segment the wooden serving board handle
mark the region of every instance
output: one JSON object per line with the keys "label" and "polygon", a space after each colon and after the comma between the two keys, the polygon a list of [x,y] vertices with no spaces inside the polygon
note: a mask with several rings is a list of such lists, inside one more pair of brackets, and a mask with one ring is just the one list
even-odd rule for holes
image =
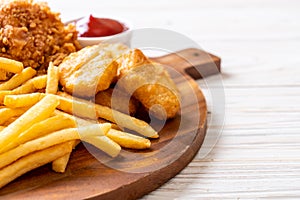
{"label": "wooden serving board handle", "polygon": [[188,48],[190,49],[185,49],[174,53],[159,57],[153,58],[154,61],[164,64],[168,64],[172,63],[172,67],[182,74],[187,74],[191,76],[192,78],[196,80],[202,78],[219,73],[221,70],[221,60],[220,58],[216,56],[199,49],[193,48]]}

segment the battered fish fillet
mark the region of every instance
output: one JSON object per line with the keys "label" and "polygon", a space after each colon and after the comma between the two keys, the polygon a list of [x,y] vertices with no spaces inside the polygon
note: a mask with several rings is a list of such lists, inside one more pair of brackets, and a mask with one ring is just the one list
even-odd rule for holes
{"label": "battered fish fillet", "polygon": [[118,64],[116,60],[121,53],[128,49],[126,46],[119,44],[101,44],[97,45],[86,47],[77,52],[72,53],[67,57],[63,61],[59,66],[60,82],[66,92],[74,95],[72,96],[77,96],[86,98],[90,97],[94,97],[98,92],[109,88],[110,85],[116,76],[118,68]]}
{"label": "battered fish fillet", "polygon": [[115,89],[109,88],[109,89],[102,91],[98,93],[97,94],[95,98],[95,103],[112,108],[126,114],[130,114],[132,117],[136,112],[139,104],[137,100],[131,97],[125,92],[124,92],[119,89]]}
{"label": "battered fish fillet", "polygon": [[3,1],[0,1],[0,56],[17,60],[23,62],[24,66],[27,67],[38,68],[42,70],[47,69],[49,62],[53,62],[54,65],[58,65],[69,53],[77,51],[81,48],[77,39],[77,33],[75,25],[70,24],[66,26],[62,23],[58,13],[52,12],[46,3],[42,2],[35,2],[31,0],[9,0]]}
{"label": "battered fish fillet", "polygon": [[152,63],[139,49],[134,49],[123,55],[118,61],[120,62],[119,73],[119,79],[118,86],[122,87],[126,91],[131,94],[138,100],[139,100],[146,109],[151,111],[152,114],[159,119],[172,118],[176,115],[180,107],[180,103],[179,94],[175,84],[174,83],[166,70],[164,70],[163,66],[157,63]]}

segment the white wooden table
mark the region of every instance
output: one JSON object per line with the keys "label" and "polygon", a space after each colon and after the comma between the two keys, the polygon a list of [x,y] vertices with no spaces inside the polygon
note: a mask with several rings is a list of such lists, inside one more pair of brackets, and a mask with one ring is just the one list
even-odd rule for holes
{"label": "white wooden table", "polygon": [[[222,77],[224,82],[226,99],[226,115],[224,128],[221,137],[212,151],[204,158],[198,155],[183,171],[174,178],[155,191],[143,197],[143,199],[239,199],[249,199],[266,198],[273,199],[300,198],[300,1],[292,0],[262,0],[246,1],[234,0],[204,1],[192,0],[172,1],[166,0],[140,1],[136,0],[126,1],[111,0],[107,1],[78,0],[70,1],[56,1],[48,1],[53,10],[62,12],[62,19],[67,19],[90,13],[98,13],[102,15],[117,16],[131,20],[136,28],[149,27],[170,29],[181,33],[197,41],[202,48],[221,57],[222,61]],[[204,81],[198,81],[199,85],[204,85]]]}

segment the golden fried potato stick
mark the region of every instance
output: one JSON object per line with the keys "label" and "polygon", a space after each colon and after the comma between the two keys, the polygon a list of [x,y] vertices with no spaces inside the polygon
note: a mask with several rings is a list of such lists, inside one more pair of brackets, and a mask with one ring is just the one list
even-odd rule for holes
{"label": "golden fried potato stick", "polygon": [[42,99],[45,95],[46,94],[38,93],[32,93],[28,94],[8,94],[5,96],[4,97],[3,104],[8,107],[11,108],[29,107],[33,106],[35,104]]}
{"label": "golden fried potato stick", "polygon": [[16,147],[21,144],[23,144],[29,141],[40,137],[59,130],[67,128],[75,128],[76,124],[75,125],[74,120],[67,116],[60,114],[55,115],[55,116],[48,118],[33,125],[28,129],[23,132],[17,137],[8,144],[5,146],[4,150],[7,151],[12,149]]}
{"label": "golden fried potato stick", "polygon": [[0,125],[4,125],[7,121],[14,117],[17,117],[21,115],[27,111],[29,109],[27,108],[1,108],[0,111]]}
{"label": "golden fried potato stick", "polygon": [[48,95],[28,110],[21,116],[15,121],[2,131],[0,135],[0,153],[4,152],[5,146],[7,145],[13,140],[21,133],[30,127],[34,124],[39,122],[49,117],[53,112],[56,108],[59,103],[57,96],[53,95]]}
{"label": "golden fried potato stick", "polygon": [[59,72],[58,67],[54,66],[52,62],[50,62],[47,72],[47,78],[46,93],[49,94],[56,94],[58,90],[59,74]]}
{"label": "golden fried potato stick", "polygon": [[17,88],[16,88],[11,92],[14,94],[21,94],[32,93],[40,89],[46,88],[47,79],[47,75],[41,75],[43,76],[38,76],[31,79],[27,81],[22,85]]}
{"label": "golden fried potato stick", "polygon": [[[52,170],[59,173],[64,173],[66,169],[71,153],[72,152],[68,153],[61,157],[57,159],[52,162]],[[73,145],[73,149],[74,149],[76,145],[80,143],[80,140],[75,140],[71,141]]]}
{"label": "golden fried potato stick", "polygon": [[28,155],[20,159],[4,168],[0,170],[0,188],[22,175],[34,169],[53,161],[54,160],[72,151],[72,142],[66,142],[68,143],[64,143],[53,146],[46,149],[41,150]]}
{"label": "golden fried potato stick", "polygon": [[83,139],[87,137],[100,136],[104,136],[108,132],[110,128],[110,124],[96,124],[98,125],[93,125],[85,127],[75,128],[71,128],[60,130],[36,139],[32,140],[20,145],[15,148],[0,154],[0,169],[5,166],[10,164],[20,158],[35,151],[38,151],[49,147],[58,144],[66,142],[72,140]]}
{"label": "golden fried potato stick", "polygon": [[29,93],[31,94],[26,94],[10,95],[6,95],[4,98],[3,104],[8,107],[11,108],[29,107],[33,106],[35,104],[42,99],[45,95],[46,94],[40,93]]}
{"label": "golden fried potato stick", "polygon": [[2,104],[6,95],[13,94],[13,92],[9,90],[4,90],[6,91],[0,91],[0,104]]}
{"label": "golden fried potato stick", "polygon": [[100,149],[112,157],[116,157],[120,152],[121,151],[121,147],[115,142],[106,136],[92,136],[94,137],[90,137],[82,138],[82,140]]}
{"label": "golden fried potato stick", "polygon": [[19,73],[24,69],[23,64],[22,62],[17,61],[10,59],[2,57],[0,57],[0,69],[2,69],[8,72],[17,73]]}
{"label": "golden fried potato stick", "polygon": [[30,67],[28,67],[23,70],[22,71],[21,73],[17,74],[16,74],[11,78],[7,81],[1,84],[0,85],[0,90],[11,90],[16,88],[21,85],[25,82],[32,78],[32,77],[36,75],[36,70]]}
{"label": "golden fried potato stick", "polygon": [[135,149],[145,149],[150,148],[151,144],[150,140],[145,138],[128,133],[125,132],[112,129],[110,129],[110,131],[105,135],[108,137],[114,141],[114,142],[118,143],[121,147]]}
{"label": "golden fried potato stick", "polygon": [[111,108],[92,103],[88,101],[84,100],[80,100],[76,98],[70,99],[65,97],[59,96],[60,103],[58,109],[62,110],[70,114],[73,114],[80,117],[86,118],[95,119],[94,113],[96,112],[97,118],[102,118],[121,126],[137,132],[147,137],[153,138],[157,138],[159,137],[157,133],[150,125],[143,121],[112,109]]}

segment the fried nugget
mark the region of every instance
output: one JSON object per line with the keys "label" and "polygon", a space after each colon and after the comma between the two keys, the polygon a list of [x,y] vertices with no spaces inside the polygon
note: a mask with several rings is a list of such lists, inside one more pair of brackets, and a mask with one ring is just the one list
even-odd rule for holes
{"label": "fried nugget", "polygon": [[159,119],[171,118],[175,116],[178,111],[180,107],[180,102],[178,89],[166,70],[160,64],[151,62],[139,49],[134,49],[122,55],[122,56],[119,60],[120,64],[119,73],[119,80],[118,85],[130,94],[133,94],[134,97],[141,102],[144,107],[148,110],[150,110],[153,115]]}
{"label": "fried nugget", "polygon": [[113,80],[117,74],[118,66],[116,60],[119,55],[127,49],[124,45],[118,44],[100,44],[95,46],[86,47],[79,51],[71,54],[66,58],[63,61],[59,66],[60,80],[61,85],[63,86],[65,91],[75,96],[84,97],[93,97],[97,93],[106,89],[108,89]]}
{"label": "fried nugget", "polygon": [[109,89],[102,91],[98,93],[97,94],[95,98],[95,103],[112,108],[121,112],[130,114],[132,117],[136,112],[139,104],[138,101],[134,98],[130,97],[127,93],[119,89],[115,89],[109,88]]}

